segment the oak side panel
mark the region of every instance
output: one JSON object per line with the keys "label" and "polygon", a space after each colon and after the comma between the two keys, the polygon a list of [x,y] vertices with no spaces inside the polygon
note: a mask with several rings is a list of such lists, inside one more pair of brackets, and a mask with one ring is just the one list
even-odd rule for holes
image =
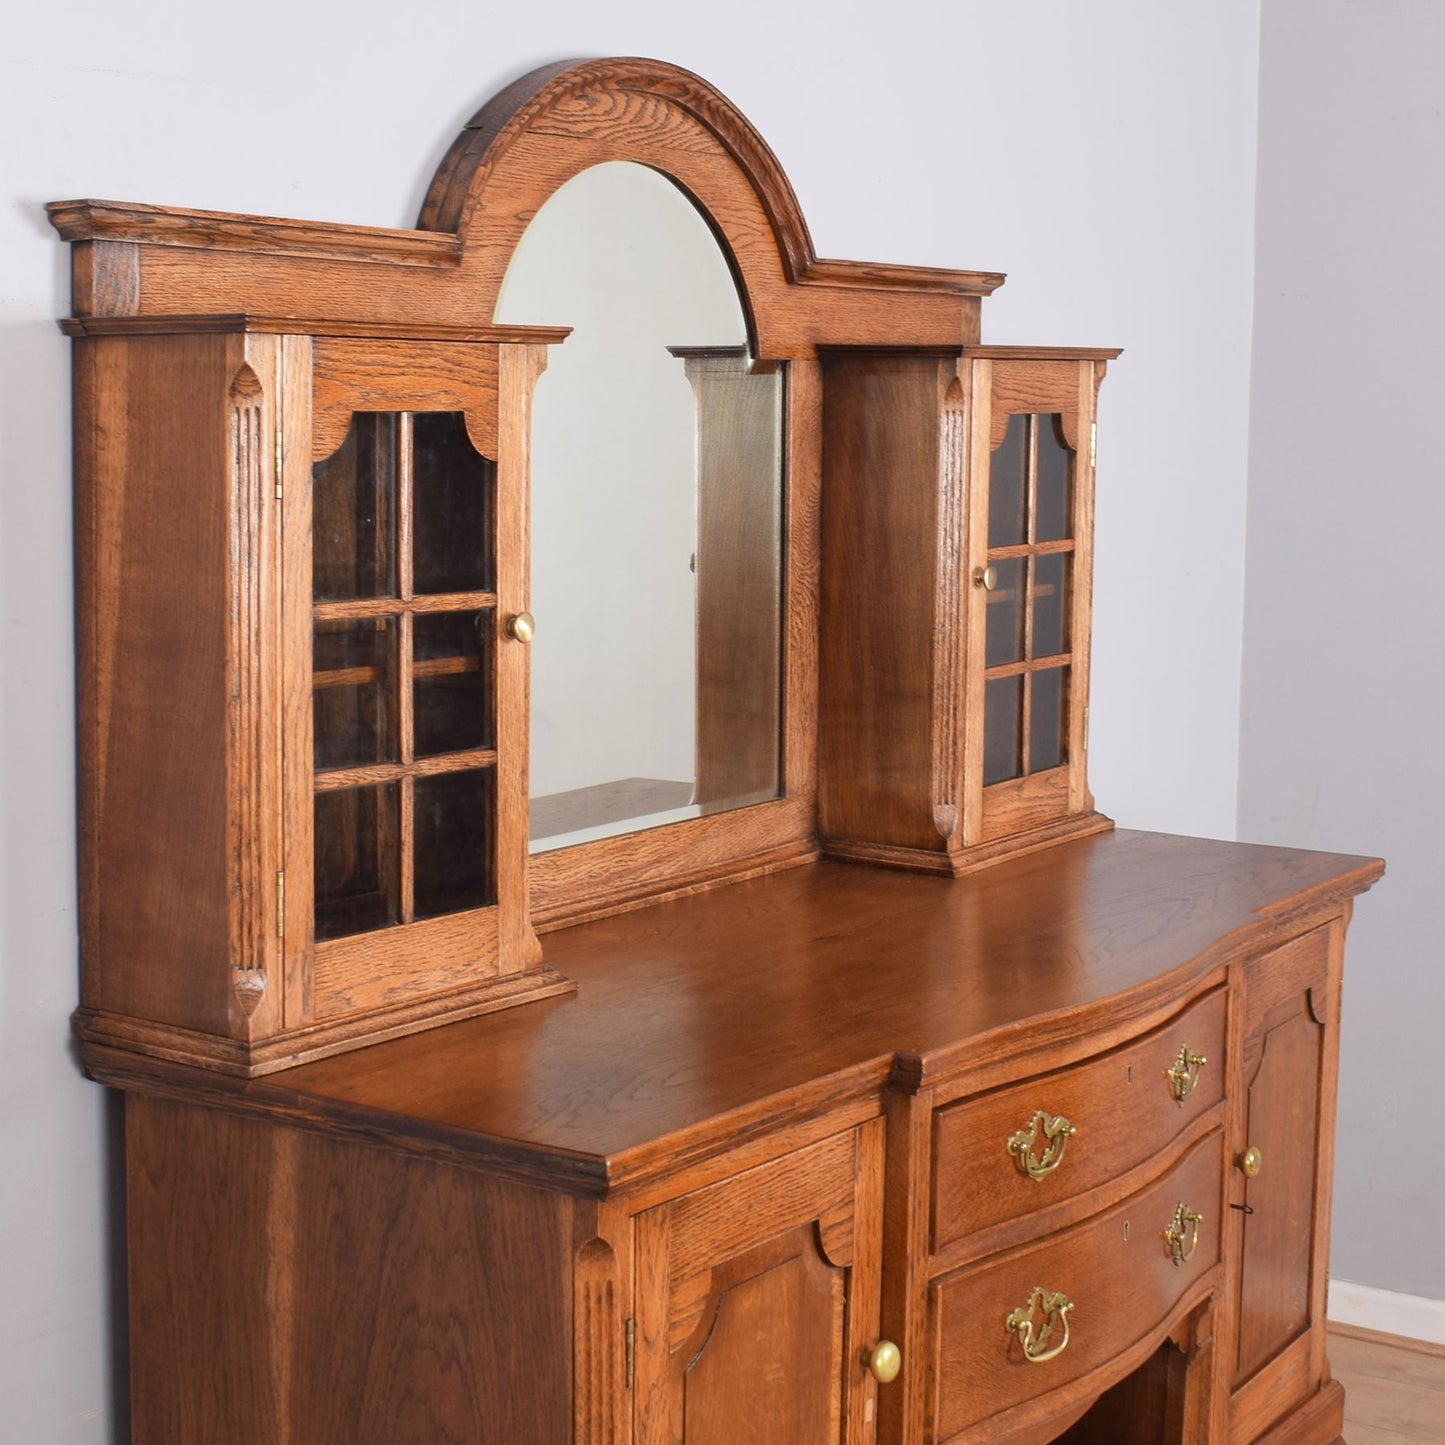
{"label": "oak side panel", "polygon": [[228,479],[232,463],[228,394],[233,360],[231,338],[207,336],[100,340],[79,343],[77,438],[77,540],[83,910],[85,955],[83,1005],[224,1034],[231,1024],[231,869],[227,806],[229,601]]}
{"label": "oak side panel", "polygon": [[824,838],[941,850],[931,806],[935,584],[932,563],[937,545],[940,418],[947,365],[937,357],[866,354],[826,356],[824,363],[824,474],[822,605],[819,723],[819,827]]}
{"label": "oak side panel", "polygon": [[565,1445],[571,1438],[571,1207],[564,1197],[378,1149],[202,1109],[132,1097],[127,1104],[134,1415],[136,1438],[150,1445],[232,1445],[243,1440],[394,1445],[398,1441],[464,1440],[470,1445]]}

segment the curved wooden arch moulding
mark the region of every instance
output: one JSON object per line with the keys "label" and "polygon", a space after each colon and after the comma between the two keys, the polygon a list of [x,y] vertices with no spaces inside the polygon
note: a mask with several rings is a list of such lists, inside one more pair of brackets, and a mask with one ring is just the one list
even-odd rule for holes
{"label": "curved wooden arch moulding", "polygon": [[699,204],[736,267],[760,344],[768,355],[783,355],[815,344],[956,345],[978,341],[978,300],[1003,282],[1001,274],[819,260],[787,176],[764,141],[731,103],[698,76],[656,60],[619,59],[564,62],[541,69],[513,83],[481,109],[453,143],[431,184],[416,231],[348,226],[91,200],[55,203],[49,213],[65,241],[90,243],[75,253],[74,318],[239,314],[258,320],[313,319],[411,332],[420,327],[487,328],[502,277],[526,224],[556,188],[581,171],[606,161],[627,160],[651,166],[671,178]]}

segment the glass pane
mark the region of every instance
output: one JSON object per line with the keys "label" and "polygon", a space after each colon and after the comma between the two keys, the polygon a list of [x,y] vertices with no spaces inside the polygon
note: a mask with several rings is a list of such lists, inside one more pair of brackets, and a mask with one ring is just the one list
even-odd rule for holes
{"label": "glass pane", "polygon": [[396,595],[396,552],[395,545],[397,416],[393,413],[356,413],[341,448],[313,468],[313,594],[316,600],[337,600]]}
{"label": "glass pane", "polygon": [[414,754],[415,758],[493,746],[490,672],[493,611],[415,615],[413,622]]}
{"label": "glass pane", "polygon": [[457,413],[415,413],[413,422],[413,587],[418,594],[492,590],[494,584],[492,530],[494,465],[475,451],[467,434],[463,414]]}
{"label": "glass pane", "polygon": [[418,777],[414,783],[415,837],[415,917],[424,918],[494,904],[494,771],[490,768]]}
{"label": "glass pane", "polygon": [[1034,541],[1050,541],[1066,539],[1073,535],[1070,514],[1070,463],[1073,453],[1064,445],[1060,415],[1052,414],[1037,417],[1037,474]]}
{"label": "glass pane", "polygon": [[316,625],[313,650],[314,726],[314,767],[318,771],[397,761],[396,692],[393,681],[395,665],[395,623],[393,619],[370,619],[362,621],[321,622]]}
{"label": "glass pane", "polygon": [[984,786],[1021,775],[1020,738],[1021,703],[1023,680],[1021,675],[985,680],[984,775]]}
{"label": "glass pane", "polygon": [[1035,672],[1031,678],[1030,725],[1028,770],[1033,773],[1059,766],[1065,759],[1065,676],[1068,668],[1057,668]]}
{"label": "glass pane", "polygon": [[1020,544],[1026,541],[1025,516],[1027,493],[1027,438],[1028,416],[1014,413],[1010,418],[1003,440],[993,451],[990,459],[988,544],[990,548]]}
{"label": "glass pane", "polygon": [[985,593],[986,625],[985,665],[990,667],[1023,659],[1023,624],[1024,612],[1021,603],[1024,564],[1022,558],[1011,558],[993,563],[996,579],[995,586]]}
{"label": "glass pane", "polygon": [[399,922],[399,868],[398,787],[395,783],[374,787],[335,790],[316,794],[314,808],[315,935],[318,941],[386,927]]}
{"label": "glass pane", "polygon": [[1069,554],[1054,553],[1035,556],[1032,560],[1032,599],[1033,613],[1032,656],[1037,659],[1063,653],[1068,647],[1066,624],[1068,609]]}

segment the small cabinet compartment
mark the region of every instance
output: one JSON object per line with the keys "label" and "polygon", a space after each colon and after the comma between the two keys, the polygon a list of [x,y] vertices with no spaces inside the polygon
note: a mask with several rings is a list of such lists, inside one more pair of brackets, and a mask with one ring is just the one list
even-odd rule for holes
{"label": "small cabinet compartment", "polygon": [[937,1441],[979,1445],[1054,1416],[1069,1417],[1155,1350],[1172,1325],[1208,1291],[1206,1278],[1221,1258],[1222,1135],[1215,1129],[1159,1179],[1112,1208],[1058,1234],[939,1278],[931,1285],[930,1317],[936,1364],[933,1413]]}
{"label": "small cabinet compartment", "polygon": [[863,1360],[876,1346],[881,1264],[882,1122],[875,1121],[640,1214],[635,1227],[638,1291],[633,1440],[640,1445],[865,1445],[873,1440],[877,1387]]}
{"label": "small cabinet compartment", "polygon": [[980,1236],[966,1251],[971,1255],[989,1248],[988,1232],[1037,1215],[1034,1228],[1048,1226],[1052,1213],[1074,1207],[1086,1210],[1095,1191],[1114,1190],[1134,1172],[1147,1173],[1184,1138],[1206,1128],[1224,1094],[1226,995],[1221,988],[1200,999],[1163,1026],[1107,1054],[938,1110],[934,1128],[933,1252],[942,1253],[972,1236]]}
{"label": "small cabinet compartment", "polygon": [[507,619],[526,610],[525,512],[528,402],[552,332],[522,339],[340,336],[338,328],[231,316],[121,319],[78,342],[81,668],[84,949],[82,1037],[249,1075],[437,1022],[559,992],[569,985],[542,964],[525,897],[527,648],[508,634]]}
{"label": "small cabinet compartment", "polygon": [[824,522],[820,715],[820,828],[830,853],[956,874],[1022,850],[1110,826],[1093,808],[1086,768],[1092,553],[1094,417],[1098,387],[1114,350],[968,347],[948,351],[831,349],[824,352]]}

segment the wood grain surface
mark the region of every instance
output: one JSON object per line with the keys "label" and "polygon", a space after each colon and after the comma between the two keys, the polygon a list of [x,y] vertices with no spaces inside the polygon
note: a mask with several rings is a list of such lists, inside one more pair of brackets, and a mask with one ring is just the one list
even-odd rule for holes
{"label": "wood grain surface", "polygon": [[[206,1090],[232,1107],[282,1112],[322,1127],[354,1128],[599,1192],[669,1169],[881,1088],[891,1078],[910,1087],[931,1083],[950,1097],[1029,1073],[1028,1060],[1064,1065],[1165,1019],[1232,959],[1299,931],[1378,877],[1375,860],[1125,831],[1079,840],[957,880],[821,863],[561,931],[548,937],[548,960],[578,984],[577,996],[457,1024],[241,1085],[190,1072],[172,1086]],[[89,1067],[102,1080],[138,1084],[144,1066],[95,1049]]]}

